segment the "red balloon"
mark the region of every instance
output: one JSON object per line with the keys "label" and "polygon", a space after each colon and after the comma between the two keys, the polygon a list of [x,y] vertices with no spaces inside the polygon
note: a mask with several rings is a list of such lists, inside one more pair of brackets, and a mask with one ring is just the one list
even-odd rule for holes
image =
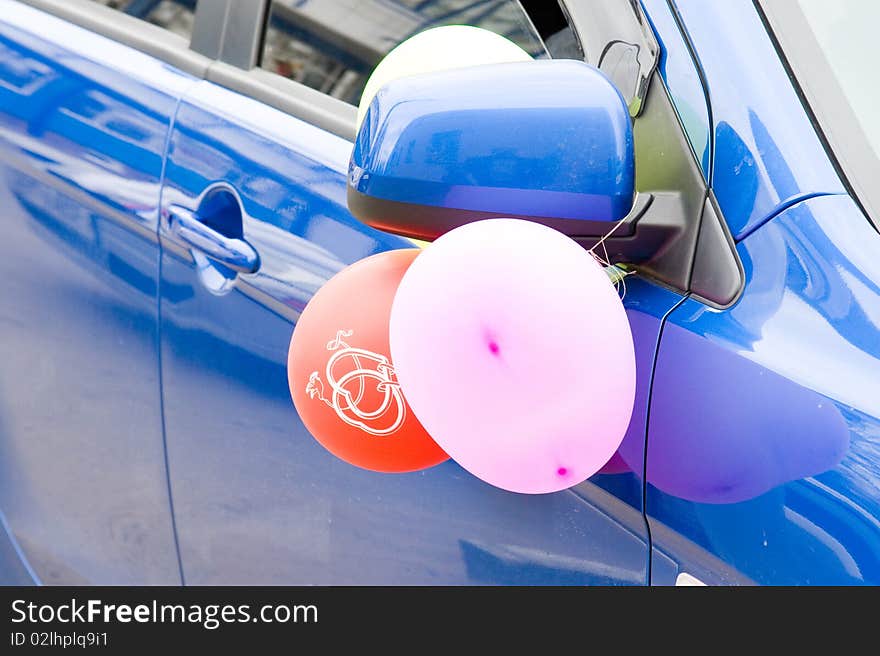
{"label": "red balloon", "polygon": [[425,431],[403,397],[390,357],[389,338],[389,320],[392,302],[401,279],[420,249],[407,249],[384,252],[354,263],[331,278],[311,299],[297,323],[291,339],[288,357],[288,380],[293,402],[307,429],[330,452],[349,463],[373,471],[397,473],[421,470],[447,460],[448,456]]}

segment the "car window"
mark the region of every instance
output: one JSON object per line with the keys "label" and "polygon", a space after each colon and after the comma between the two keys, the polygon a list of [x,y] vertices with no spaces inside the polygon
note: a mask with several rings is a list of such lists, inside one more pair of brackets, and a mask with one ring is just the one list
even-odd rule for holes
{"label": "car window", "polygon": [[841,0],[831,3],[814,0],[799,0],[800,7],[847,101],[876,155],[880,158],[880,122],[877,115],[877,107],[880,102],[880,91],[875,83],[871,82],[876,74],[876,59],[865,55],[872,51],[880,18],[880,4],[863,0]]}
{"label": "car window", "polygon": [[91,0],[97,3],[146,21],[175,33],[185,38],[189,41],[192,35],[195,9],[198,0]]}
{"label": "car window", "polygon": [[455,24],[482,27],[507,37],[534,56],[547,56],[544,43],[519,2],[513,0],[272,0],[262,50],[261,67],[352,104],[358,103],[369,74],[385,54],[407,38],[430,27]]}
{"label": "car window", "polygon": [[880,124],[877,120],[877,106],[880,96],[876,83],[876,57],[871,55],[876,39],[876,27],[880,19],[880,5],[874,0],[839,0],[833,3],[816,0],[760,0],[759,6],[823,136],[850,190],[868,218],[880,230],[880,187],[876,183],[880,168]]}

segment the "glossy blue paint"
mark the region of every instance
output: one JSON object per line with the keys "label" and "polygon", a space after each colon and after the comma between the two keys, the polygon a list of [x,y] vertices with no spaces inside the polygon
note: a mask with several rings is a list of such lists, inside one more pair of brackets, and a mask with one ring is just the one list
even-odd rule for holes
{"label": "glossy blue paint", "polygon": [[[699,75],[667,2],[642,0],[662,47],[660,69],[695,151],[711,168],[715,190],[738,244],[747,279],[743,297],[729,310],[717,310],[643,280],[627,279],[626,307],[636,345],[637,397],[631,424],[619,453],[591,480],[561,494],[516,496],[483,484],[450,462],[424,472],[394,476],[365,472],[334,459],[307,434],[288,397],[285,362],[293,324],[313,293],[341,267],[375,252],[410,244],[356,222],[344,206],[350,144],[306,123],[23,5],[0,1],[0,341],[0,583],[174,583],[180,581],[163,446],[162,405],[183,568],[189,583],[646,583],[649,553],[653,584],[669,584],[684,570],[710,583],[880,583],[880,268],[875,253],[880,238],[842,188],[786,77],[751,3],[677,2],[707,80],[712,112],[700,98]],[[171,208],[187,219],[188,232],[175,229]]]}
{"label": "glossy blue paint", "polygon": [[677,536],[664,549],[687,569],[687,542],[695,543],[758,583],[880,584],[880,315],[880,266],[874,253],[880,246],[880,237],[848,196],[816,197],[788,209],[738,244],[748,280],[741,300],[732,309],[720,312],[689,299],[671,314],[663,333],[654,378],[647,454],[648,510],[651,522],[666,526]]}
{"label": "glossy blue paint", "polygon": [[706,77],[714,135],[712,185],[720,207],[734,237],[739,240],[795,199],[814,193],[846,193],[793,87],[752,2],[748,0],[724,2],[706,2],[699,0],[674,0]]}
{"label": "glossy blue paint", "polygon": [[29,565],[27,558],[15,539],[11,528],[6,521],[1,511],[0,513],[0,586],[11,586],[40,585],[40,580],[38,576]]}
{"label": "glossy blue paint", "polygon": [[675,21],[674,16],[667,0],[640,0],[660,46],[660,56],[657,69],[665,83],[697,159],[700,163],[705,178],[709,180],[711,165],[712,128],[707,98],[698,69],[689,51],[685,40]]}
{"label": "glossy blue paint", "polygon": [[559,60],[487,65],[408,77],[390,82],[377,93],[368,110],[352,151],[348,182],[360,193],[378,198],[428,206],[552,218],[609,221],[621,220],[631,209],[634,190],[633,135],[624,98],[603,73],[581,61]]}
{"label": "glossy blue paint", "polygon": [[185,579],[189,583],[478,583],[646,583],[648,551],[638,483],[632,474],[618,475],[631,481],[624,494],[639,505],[634,508],[588,482],[570,491],[541,496],[513,495],[479,481],[450,461],[424,472],[389,476],[365,471],[336,459],[307,433],[290,400],[286,375],[287,349],[295,320],[313,293],[341,267],[377,251],[411,246],[407,240],[373,230],[354,220],[345,208],[346,172],[352,144],[312,126],[205,81],[189,91],[177,113],[163,191],[163,208],[175,203],[195,211],[204,188],[221,181],[236,190],[242,204],[243,238],[257,250],[262,264],[256,273],[236,275],[222,297],[205,286],[190,250],[162,225],[162,370],[170,472]]}
{"label": "glossy blue paint", "polygon": [[37,577],[48,584],[180,583],[165,472],[157,359],[158,203],[164,147],[177,97],[192,80],[149,57],[19,3],[0,1],[0,248],[0,504],[13,537]]}

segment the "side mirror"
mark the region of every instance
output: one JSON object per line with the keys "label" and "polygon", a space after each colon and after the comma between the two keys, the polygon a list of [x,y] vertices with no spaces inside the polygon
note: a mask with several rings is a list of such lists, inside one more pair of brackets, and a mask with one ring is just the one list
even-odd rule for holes
{"label": "side mirror", "polygon": [[[615,238],[631,242],[632,261],[650,258],[652,249],[646,241],[634,238],[641,210],[651,201],[649,196],[634,204],[634,160],[632,127],[625,102],[613,84],[598,70],[580,61],[558,60],[487,65],[402,78],[389,83],[375,96],[356,138],[349,169],[348,202],[351,213],[372,226],[401,235],[430,240],[455,227],[478,219],[504,216],[538,221],[588,243],[608,233],[620,219],[627,219],[614,231]],[[627,259],[625,252],[614,259]]]}

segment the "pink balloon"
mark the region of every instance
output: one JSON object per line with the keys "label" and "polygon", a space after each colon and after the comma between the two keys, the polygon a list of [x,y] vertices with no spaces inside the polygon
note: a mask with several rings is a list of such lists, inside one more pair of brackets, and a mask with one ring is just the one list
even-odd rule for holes
{"label": "pink balloon", "polygon": [[466,470],[492,485],[515,492],[546,493],[568,488],[592,476],[611,458],[624,436],[632,412],[635,388],[634,344],[621,300],[600,264],[583,248],[560,232],[536,223],[513,219],[491,219],[464,225],[440,237],[415,259],[402,279],[393,302],[390,319],[390,349],[400,386],[415,415],[435,441]]}

